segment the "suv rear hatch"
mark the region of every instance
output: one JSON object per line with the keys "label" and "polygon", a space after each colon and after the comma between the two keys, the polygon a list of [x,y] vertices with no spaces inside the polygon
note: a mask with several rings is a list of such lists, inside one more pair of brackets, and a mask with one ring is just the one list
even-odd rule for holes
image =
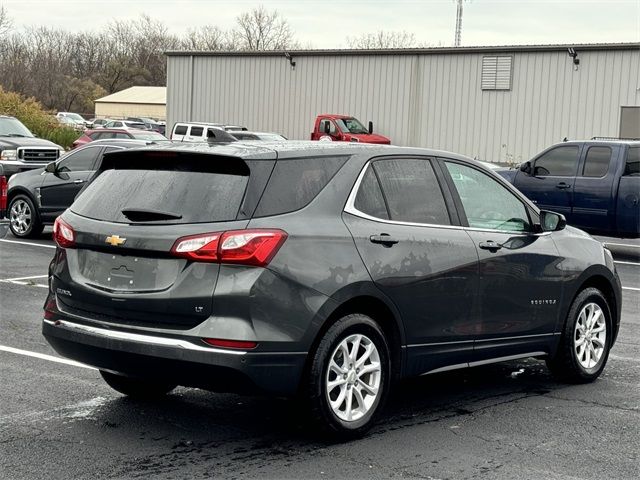
{"label": "suv rear hatch", "polygon": [[98,321],[143,327],[187,329],[199,324],[211,314],[214,291],[220,264],[209,261],[193,261],[180,252],[172,251],[186,237],[245,228],[275,163],[275,153],[261,154],[258,159],[246,160],[235,157],[189,152],[150,150],[130,150],[105,156],[102,170],[59,221],[54,235],[63,242],[65,232],[74,240],[59,256],[54,268],[54,288],[62,312]]}

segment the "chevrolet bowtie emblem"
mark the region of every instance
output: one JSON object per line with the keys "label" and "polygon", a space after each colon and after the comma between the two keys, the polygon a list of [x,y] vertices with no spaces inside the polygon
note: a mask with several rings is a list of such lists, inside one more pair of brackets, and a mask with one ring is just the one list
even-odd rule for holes
{"label": "chevrolet bowtie emblem", "polygon": [[117,235],[112,235],[108,237],[107,236],[105,242],[108,243],[113,246],[118,246],[122,245],[126,242],[126,238],[121,238]]}

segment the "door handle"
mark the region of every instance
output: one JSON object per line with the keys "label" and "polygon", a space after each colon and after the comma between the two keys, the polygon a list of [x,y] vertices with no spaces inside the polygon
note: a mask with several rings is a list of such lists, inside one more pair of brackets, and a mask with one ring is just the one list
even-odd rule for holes
{"label": "door handle", "polygon": [[400,241],[385,233],[378,235],[374,235],[370,236],[370,240],[372,243],[381,244],[386,247],[390,247],[399,242]]}
{"label": "door handle", "polygon": [[484,241],[479,243],[479,247],[482,249],[488,250],[495,253],[497,251],[502,248],[502,245],[491,240],[487,240],[489,241]]}
{"label": "door handle", "polygon": [[73,183],[76,184],[80,184],[84,182],[85,181],[81,179],[77,179],[76,181],[75,179]]}
{"label": "door handle", "polygon": [[561,189],[566,189],[570,188],[570,185],[569,185],[564,182],[561,182],[556,185],[556,188]]}

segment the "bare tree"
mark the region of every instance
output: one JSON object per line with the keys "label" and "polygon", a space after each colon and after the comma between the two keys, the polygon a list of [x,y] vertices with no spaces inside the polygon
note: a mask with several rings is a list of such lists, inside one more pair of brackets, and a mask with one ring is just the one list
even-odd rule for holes
{"label": "bare tree", "polygon": [[286,20],[281,17],[277,11],[267,11],[264,6],[260,6],[242,14],[236,18],[237,26],[233,31],[232,35],[238,48],[244,50],[283,50],[297,47],[297,43],[294,38],[294,34]]}
{"label": "bare tree", "polygon": [[195,29],[189,29],[186,36],[183,40],[181,46],[188,50],[216,51],[225,50],[235,50],[232,35],[216,26],[208,25]]}
{"label": "bare tree", "polygon": [[406,31],[385,31],[381,30],[375,33],[365,34],[354,37],[347,37],[347,43],[350,49],[386,49],[419,47],[414,34]]}
{"label": "bare tree", "polygon": [[0,38],[4,37],[11,29],[13,24],[12,20],[9,16],[7,11],[3,5],[0,5]]}

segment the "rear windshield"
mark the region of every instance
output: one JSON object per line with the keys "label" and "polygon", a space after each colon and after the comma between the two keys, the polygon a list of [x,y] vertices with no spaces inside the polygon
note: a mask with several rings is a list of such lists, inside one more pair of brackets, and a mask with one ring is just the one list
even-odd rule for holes
{"label": "rear windshield", "polygon": [[194,223],[227,221],[236,219],[247,185],[249,176],[234,172],[210,172],[175,170],[117,169],[102,172],[87,188],[83,193],[80,200],[70,207],[73,212],[86,217],[106,221],[121,223],[141,223],[131,219],[131,213],[128,218],[123,212],[132,210],[163,213],[157,219],[152,215],[147,216],[144,223]]}
{"label": "rear windshield", "polygon": [[159,133],[151,131],[142,131],[140,132],[131,132],[131,133],[135,139],[155,141],[169,141],[166,137]]}

